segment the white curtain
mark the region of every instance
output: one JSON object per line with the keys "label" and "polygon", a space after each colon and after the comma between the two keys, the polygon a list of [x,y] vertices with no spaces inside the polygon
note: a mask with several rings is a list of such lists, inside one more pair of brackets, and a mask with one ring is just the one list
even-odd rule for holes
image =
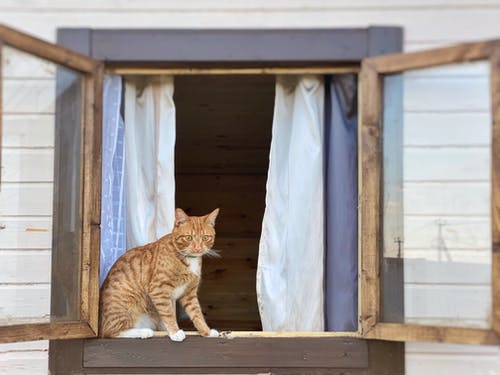
{"label": "white curtain", "polygon": [[124,130],[123,118],[120,113],[122,93],[122,80],[120,76],[109,75],[105,77],[103,84],[103,123],[102,132],[103,136],[102,153],[102,185],[101,236],[100,282],[102,283],[115,260],[125,252],[125,195],[124,172],[124,144],[123,140]]}
{"label": "white curtain", "polygon": [[324,200],[323,196],[324,182],[323,158],[324,133],[323,129],[324,107],[324,85],[322,77],[312,76],[278,76],[276,84],[276,92],[266,198],[266,206],[262,227],[257,275],[257,294],[262,324],[265,331],[324,331],[324,297],[323,284],[324,262]]}
{"label": "white curtain", "polygon": [[172,231],[174,223],[175,201],[174,155],[176,131],[175,126],[174,83],[173,76],[163,76],[151,78],[135,78],[126,81],[125,92],[125,143],[126,167],[127,249],[151,242]]}

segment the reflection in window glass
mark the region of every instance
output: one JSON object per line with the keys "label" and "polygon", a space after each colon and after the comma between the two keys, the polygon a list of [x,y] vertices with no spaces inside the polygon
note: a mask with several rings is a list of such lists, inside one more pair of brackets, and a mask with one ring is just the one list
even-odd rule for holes
{"label": "reflection in window glass", "polygon": [[[2,92],[1,115],[2,126],[0,200],[0,325],[78,319],[79,257],[80,201],[79,197],[80,171],[79,153],[82,98],[82,82],[79,74],[6,46],[1,49],[2,68],[1,75]],[[51,269],[54,262],[67,262],[68,274],[59,276],[66,290],[51,291]],[[60,302],[58,311],[51,310],[51,301],[55,291]],[[63,145],[71,150],[71,155],[59,155]]]}
{"label": "reflection in window glass", "polygon": [[384,77],[384,200],[382,278],[382,319],[387,322],[399,322],[441,326],[489,328],[491,309],[491,224],[490,220],[491,184],[491,111],[489,81],[489,68],[486,61],[413,71],[400,75],[393,75]]}

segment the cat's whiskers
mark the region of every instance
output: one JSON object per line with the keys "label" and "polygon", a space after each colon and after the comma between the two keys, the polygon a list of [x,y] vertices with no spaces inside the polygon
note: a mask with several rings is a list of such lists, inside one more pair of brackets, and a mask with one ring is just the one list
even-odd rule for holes
{"label": "cat's whiskers", "polygon": [[220,252],[219,250],[213,249],[208,249],[205,253],[205,255],[208,255],[210,257],[221,257]]}
{"label": "cat's whiskers", "polygon": [[197,257],[201,257],[204,255],[206,255],[210,257],[217,257],[215,258],[221,257],[220,252],[219,250],[213,249],[208,249],[202,254],[194,254],[189,252],[183,251],[179,252],[179,254],[185,258],[190,257],[192,258]]}

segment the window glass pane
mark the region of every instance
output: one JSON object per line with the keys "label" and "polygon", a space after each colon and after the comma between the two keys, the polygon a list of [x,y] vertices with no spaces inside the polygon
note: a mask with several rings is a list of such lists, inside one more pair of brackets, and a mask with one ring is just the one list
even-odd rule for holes
{"label": "window glass pane", "polygon": [[[78,319],[79,284],[80,216],[80,135],[82,104],[82,81],[79,74],[9,47],[2,47],[1,52],[1,87],[2,91],[1,114],[1,133],[0,230],[0,325]],[[62,264],[67,268],[64,275],[51,275],[51,269]],[[62,288],[50,289],[55,276]]]}
{"label": "window glass pane", "polygon": [[401,75],[384,76],[383,150],[383,255],[381,260],[382,304],[382,320],[386,322],[398,322],[442,326],[489,328],[491,309],[491,217],[490,213],[491,193],[491,116],[489,66],[485,61],[411,71]]}

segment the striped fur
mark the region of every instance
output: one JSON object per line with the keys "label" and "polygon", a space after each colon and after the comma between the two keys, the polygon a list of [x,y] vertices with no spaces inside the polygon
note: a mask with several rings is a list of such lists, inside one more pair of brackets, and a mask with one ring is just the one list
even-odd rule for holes
{"label": "striped fur", "polygon": [[[171,233],[152,243],[129,250],[118,259],[109,272],[101,288],[100,309],[100,335],[104,337],[115,337],[128,334],[123,331],[132,332],[143,330],[144,313],[148,316],[154,330],[166,330],[173,340],[180,341],[185,337],[178,327],[175,315],[175,304],[178,299],[200,334],[207,337],[215,335],[216,331],[209,328],[202,313],[197,295],[201,274],[202,255],[210,253],[215,240],[215,220],[218,213],[218,208],[208,215],[199,217],[190,217],[180,209],[176,209],[175,227]],[[143,333],[133,337],[144,337]]]}

